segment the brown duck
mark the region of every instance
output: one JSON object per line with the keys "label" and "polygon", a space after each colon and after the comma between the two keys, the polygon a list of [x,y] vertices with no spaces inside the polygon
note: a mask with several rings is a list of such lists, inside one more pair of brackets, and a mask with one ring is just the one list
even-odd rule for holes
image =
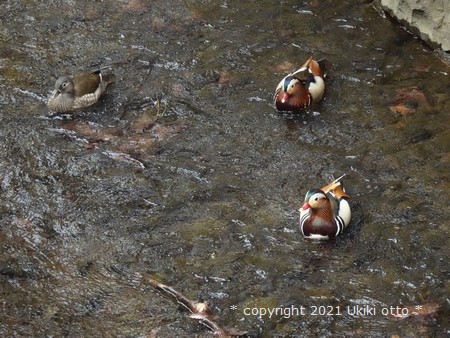
{"label": "brown duck", "polygon": [[115,80],[115,74],[102,74],[100,69],[92,72],[84,72],[76,75],[71,78],[68,76],[63,76],[58,79],[55,84],[55,88],[49,98],[48,103],[49,110],[50,109],[57,112],[66,112],[81,108],[87,107],[97,102],[100,97],[105,91],[107,86]]}

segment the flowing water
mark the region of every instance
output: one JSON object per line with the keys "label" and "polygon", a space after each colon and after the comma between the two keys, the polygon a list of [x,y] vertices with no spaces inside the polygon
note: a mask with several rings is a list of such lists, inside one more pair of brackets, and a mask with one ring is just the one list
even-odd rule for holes
{"label": "flowing water", "polygon": [[[256,337],[286,336],[309,337],[445,337],[449,332],[449,260],[450,67],[448,61],[373,8],[369,1],[210,1],[206,0],[28,1],[5,0],[0,3],[0,183],[0,294],[0,335],[4,337],[209,337],[212,332],[195,320],[167,294],[150,286],[149,277],[171,286],[192,300],[208,302],[220,326]],[[337,240],[321,243],[303,240],[298,225],[298,209],[307,190],[325,185],[330,176],[344,175],[354,217],[348,229]],[[300,114],[276,113],[271,97],[279,80],[311,56],[328,59],[332,64],[324,101]],[[58,76],[107,65],[118,79],[96,105],[68,115],[50,115],[45,102]],[[405,308],[410,318],[395,317]]]}

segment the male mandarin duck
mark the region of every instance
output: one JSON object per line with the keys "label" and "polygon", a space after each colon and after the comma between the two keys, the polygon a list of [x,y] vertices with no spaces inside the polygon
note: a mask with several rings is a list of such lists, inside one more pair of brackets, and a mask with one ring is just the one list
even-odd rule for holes
{"label": "male mandarin duck", "polygon": [[102,75],[101,69],[91,72],[87,71],[76,75],[72,78],[65,76],[60,77],[55,84],[55,88],[49,98],[48,103],[48,107],[52,110],[58,112],[66,112],[80,108],[87,107],[97,102],[100,97],[105,91],[107,86],[115,80],[115,74]]}
{"label": "male mandarin duck", "polygon": [[346,193],[340,181],[345,175],[344,175],[320,189],[309,190],[306,194],[304,203],[300,210],[300,226],[302,233],[306,238],[319,239],[331,239],[340,234],[350,222],[351,218],[351,212],[349,204],[346,200],[351,197]]}
{"label": "male mandarin duck", "polygon": [[282,111],[296,111],[302,108],[306,108],[312,104],[321,100],[324,94],[325,88],[325,84],[324,79],[327,73],[327,69],[329,65],[328,61],[324,59],[316,62],[311,56],[302,67],[296,71],[287,75],[286,77],[281,80],[276,89],[274,97],[277,110]]}

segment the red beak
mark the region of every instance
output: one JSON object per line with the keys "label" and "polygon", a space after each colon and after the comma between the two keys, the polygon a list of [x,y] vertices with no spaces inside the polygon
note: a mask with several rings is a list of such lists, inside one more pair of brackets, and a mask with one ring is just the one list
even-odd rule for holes
{"label": "red beak", "polygon": [[301,208],[300,211],[304,211],[312,207],[310,205],[308,202],[305,202]]}
{"label": "red beak", "polygon": [[284,103],[289,99],[289,95],[288,93],[284,93],[282,98],[281,102]]}

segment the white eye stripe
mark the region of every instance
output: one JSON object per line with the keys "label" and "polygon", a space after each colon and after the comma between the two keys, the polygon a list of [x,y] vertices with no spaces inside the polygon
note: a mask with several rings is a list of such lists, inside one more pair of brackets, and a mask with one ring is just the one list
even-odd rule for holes
{"label": "white eye stripe", "polygon": [[309,201],[318,201],[320,199],[326,198],[326,196],[322,193],[316,193],[310,197]]}

